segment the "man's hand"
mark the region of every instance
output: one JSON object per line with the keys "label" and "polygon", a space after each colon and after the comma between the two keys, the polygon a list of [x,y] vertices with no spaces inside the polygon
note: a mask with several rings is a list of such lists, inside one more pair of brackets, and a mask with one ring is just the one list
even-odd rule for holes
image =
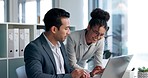
{"label": "man's hand", "polygon": [[72,71],[71,75],[72,73],[72,78],[90,78],[90,77],[89,73],[88,73],[82,69],[76,69],[73,71]]}
{"label": "man's hand", "polygon": [[79,78],[90,78],[90,74],[85,71],[84,71],[83,75]]}
{"label": "man's hand", "polygon": [[104,69],[100,66],[96,66],[92,71],[91,73],[90,71],[90,76],[92,77],[96,74],[98,74],[103,73]]}

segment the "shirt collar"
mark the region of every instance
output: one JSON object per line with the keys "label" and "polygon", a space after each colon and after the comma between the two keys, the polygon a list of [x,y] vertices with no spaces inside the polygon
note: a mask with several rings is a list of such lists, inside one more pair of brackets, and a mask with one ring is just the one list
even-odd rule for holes
{"label": "shirt collar", "polygon": [[60,48],[61,46],[60,42],[58,40],[58,44],[55,46],[51,43],[45,35],[43,32],[43,34],[46,40],[51,48],[56,48],[56,47]]}

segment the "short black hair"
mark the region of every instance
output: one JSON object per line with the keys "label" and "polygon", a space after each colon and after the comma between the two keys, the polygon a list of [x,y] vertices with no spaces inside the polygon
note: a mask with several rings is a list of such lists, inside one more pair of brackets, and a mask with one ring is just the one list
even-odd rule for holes
{"label": "short black hair", "polygon": [[59,29],[62,24],[61,19],[62,18],[70,18],[70,13],[64,10],[64,9],[57,8],[53,8],[49,10],[45,15],[43,20],[45,25],[45,31],[49,31],[52,26],[55,26]]}

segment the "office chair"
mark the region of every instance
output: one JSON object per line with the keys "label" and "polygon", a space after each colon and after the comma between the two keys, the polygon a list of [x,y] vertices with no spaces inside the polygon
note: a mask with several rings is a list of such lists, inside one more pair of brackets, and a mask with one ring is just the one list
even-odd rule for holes
{"label": "office chair", "polygon": [[24,65],[22,66],[21,66],[16,69],[16,73],[18,78],[27,78],[27,77],[25,69],[25,65]]}

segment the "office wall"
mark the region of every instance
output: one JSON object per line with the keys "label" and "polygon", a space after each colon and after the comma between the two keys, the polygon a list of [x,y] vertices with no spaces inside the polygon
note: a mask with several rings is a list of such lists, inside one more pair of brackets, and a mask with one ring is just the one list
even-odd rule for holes
{"label": "office wall", "polygon": [[5,9],[6,9],[4,13],[5,17],[5,21],[8,22],[18,22],[18,17],[19,17],[18,13],[19,9],[18,11],[18,5],[17,7],[18,3],[18,0],[4,0],[4,5],[5,3],[4,8]]}
{"label": "office wall", "polygon": [[71,16],[70,18],[71,24],[71,25],[75,25],[77,31],[78,30],[79,30],[87,27],[88,21],[88,1],[86,0],[59,0],[59,7],[64,9],[70,12]]}

